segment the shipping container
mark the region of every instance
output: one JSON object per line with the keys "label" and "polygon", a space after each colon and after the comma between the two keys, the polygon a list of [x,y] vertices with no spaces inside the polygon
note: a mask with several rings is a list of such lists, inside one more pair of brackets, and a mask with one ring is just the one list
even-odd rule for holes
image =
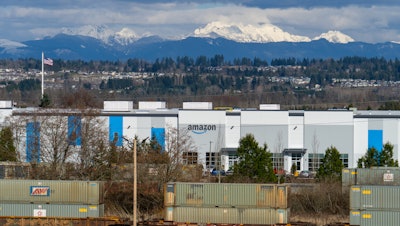
{"label": "shipping container", "polygon": [[363,168],[357,169],[357,173],[356,182],[357,185],[382,185],[399,186],[400,184],[400,168],[398,167],[378,167],[376,168]]}
{"label": "shipping container", "polygon": [[396,209],[400,210],[400,186],[391,186],[369,185],[356,185],[351,187],[350,192],[350,209],[373,209],[377,210],[392,209]]}
{"label": "shipping container", "polygon": [[180,222],[203,224],[211,223],[218,224],[262,224],[266,225],[280,223],[287,223],[289,216],[289,209],[261,208],[249,208],[209,207],[165,207],[165,220],[169,221]]}
{"label": "shipping container", "polygon": [[343,168],[345,169],[342,169],[342,187],[345,189],[350,189],[350,186],[355,185],[356,185],[356,183],[357,169],[353,168],[351,169],[347,168]]}
{"label": "shipping container", "polygon": [[0,226],[32,226],[30,225],[38,226],[59,226],[63,225],[74,226],[102,226],[123,225],[131,225],[127,219],[122,219],[117,217],[87,218],[83,218],[49,217],[26,217],[10,216],[4,217],[0,216]]}
{"label": "shipping container", "polygon": [[76,218],[97,217],[104,217],[104,204],[96,205],[74,204],[40,204],[18,203],[0,203],[0,216],[21,216],[44,217],[72,217]]}
{"label": "shipping container", "polygon": [[165,206],[187,206],[210,207],[248,207],[257,208],[255,207],[268,208],[270,207],[283,209],[288,208],[288,201],[289,185],[263,184],[245,184],[223,183],[167,183],[165,190]]}
{"label": "shipping container", "polygon": [[102,204],[104,201],[104,182],[94,181],[78,181],[44,180],[0,180],[0,202],[5,203],[46,203],[69,204]]}
{"label": "shipping container", "polygon": [[351,210],[350,213],[350,225],[372,226],[398,226],[400,221],[400,211],[386,210],[385,211],[379,210]]}
{"label": "shipping container", "polygon": [[344,169],[342,171],[342,186],[361,185],[381,185],[396,186],[400,186],[400,167],[373,167],[371,168],[366,168]]}

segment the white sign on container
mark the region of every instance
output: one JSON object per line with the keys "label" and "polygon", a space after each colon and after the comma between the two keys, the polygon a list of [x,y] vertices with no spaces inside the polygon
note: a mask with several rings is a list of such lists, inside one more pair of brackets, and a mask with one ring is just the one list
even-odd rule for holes
{"label": "white sign on container", "polygon": [[383,177],[384,182],[393,182],[394,180],[394,174],[392,173],[385,173]]}
{"label": "white sign on container", "polygon": [[46,217],[46,210],[44,209],[34,209],[34,217]]}

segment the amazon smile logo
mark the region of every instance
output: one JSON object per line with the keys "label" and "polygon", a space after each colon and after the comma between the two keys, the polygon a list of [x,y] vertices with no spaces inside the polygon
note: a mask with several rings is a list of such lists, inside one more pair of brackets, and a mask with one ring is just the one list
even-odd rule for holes
{"label": "amazon smile logo", "polygon": [[201,125],[202,124],[195,125],[196,124],[192,125],[188,125],[188,130],[191,131],[196,134],[204,134],[208,131],[215,131],[216,129],[216,125],[205,124]]}

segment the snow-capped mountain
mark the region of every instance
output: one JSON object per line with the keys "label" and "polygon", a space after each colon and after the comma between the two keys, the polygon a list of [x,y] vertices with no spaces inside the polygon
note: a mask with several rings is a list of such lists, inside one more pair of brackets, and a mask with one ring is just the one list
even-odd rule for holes
{"label": "snow-capped mountain", "polygon": [[324,33],[317,37],[313,38],[313,40],[325,39],[330,42],[335,43],[341,43],[346,44],[344,43],[354,42],[355,40],[349,36],[342,33],[343,32],[337,31],[329,31],[326,33]]}
{"label": "snow-capped mountain", "polygon": [[98,26],[89,25],[81,27],[75,29],[67,28],[62,29],[61,33],[69,35],[79,35],[91,37],[100,40],[106,44],[113,45],[111,44],[117,43],[121,45],[126,45],[131,44],[136,41],[140,38],[134,31],[128,28],[123,28],[121,31],[115,32],[104,25]]}
{"label": "snow-capped mountain", "polygon": [[[308,42],[315,40],[324,39],[332,43],[347,43],[355,40],[339,31],[330,31],[312,39],[308,37],[304,36],[295,35],[285,31],[278,27],[271,24],[262,24],[258,25],[244,24],[226,23],[218,21],[215,21],[195,30],[189,37],[208,38],[222,38],[241,43],[259,43],[282,42]],[[100,40],[104,43],[111,46],[115,44],[122,46],[127,46],[133,44],[141,38],[150,36],[148,34],[139,36],[132,30],[128,28],[124,28],[116,32],[103,25],[100,26],[88,25],[82,27],[73,29],[69,28],[63,28],[61,33],[69,35],[78,35],[91,37]]]}
{"label": "snow-capped mountain", "polygon": [[284,31],[278,27],[271,24],[264,24],[256,26],[252,25],[234,24],[225,23],[216,21],[208,24],[205,27],[196,29],[194,32],[194,37],[206,37],[215,38],[220,37],[225,38],[232,41],[248,43],[253,42],[257,43],[276,42],[307,42],[311,41],[310,37],[294,35]]}
{"label": "snow-capped mountain", "polygon": [[139,39],[139,36],[132,30],[128,28],[123,28],[121,31],[117,32],[112,36],[114,40],[118,43],[122,45],[128,45],[133,43]]}
{"label": "snow-capped mountain", "polygon": [[26,45],[22,43],[17,42],[5,39],[0,39],[0,47],[7,49],[11,48],[26,47]]}
{"label": "snow-capped mountain", "polygon": [[350,37],[338,31],[330,31],[312,39],[308,37],[290,34],[277,27],[270,24],[256,25],[228,24],[219,22],[213,22],[201,28],[196,29],[192,35],[178,40],[165,39],[158,36],[138,35],[132,30],[125,28],[117,32],[113,31],[105,26],[87,26],[76,29],[63,29],[62,33],[42,39],[25,41],[21,43],[8,40],[0,39],[0,59],[9,58],[15,59],[22,58],[40,58],[41,52],[45,52],[46,56],[56,59],[72,60],[77,59],[88,61],[93,60],[123,60],[135,58],[152,61],[166,57],[176,58],[185,56],[195,58],[199,56],[213,57],[217,54],[222,54],[226,60],[239,59],[243,57],[252,58],[256,57],[268,60],[279,58],[293,58],[300,59],[307,58],[311,59],[340,58],[348,56],[379,57],[390,59],[400,58],[400,45],[393,42],[372,44],[355,41]]}

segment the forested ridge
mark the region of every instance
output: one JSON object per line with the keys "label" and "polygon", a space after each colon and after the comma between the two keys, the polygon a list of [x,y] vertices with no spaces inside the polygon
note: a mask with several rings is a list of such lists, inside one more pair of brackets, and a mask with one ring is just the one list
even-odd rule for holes
{"label": "forested ridge", "polygon": [[[338,108],[352,106],[364,109],[377,109],[387,102],[397,101],[398,88],[400,79],[400,61],[381,58],[347,57],[336,60],[332,59],[274,59],[269,62],[259,58],[242,58],[227,62],[222,54],[209,58],[202,56],[195,58],[185,57],[156,59],[153,63],[139,59],[130,59],[126,61],[66,61],[59,59],[54,59],[54,65],[50,67],[46,66],[46,92],[52,100],[54,106],[68,107],[69,104],[59,102],[67,95],[83,91],[90,93],[94,99],[93,106],[100,106],[103,100],[159,100],[168,101],[171,107],[179,107],[183,101],[212,101],[217,106],[257,107],[263,103],[281,104],[282,108],[293,109],[315,109]],[[27,93],[40,92],[40,79],[41,61],[36,59],[0,60],[0,67],[2,73],[0,97],[8,99],[16,100],[27,105],[37,104],[37,100],[23,98]],[[20,79],[12,79],[6,69],[13,72],[16,77],[23,75]]]}

